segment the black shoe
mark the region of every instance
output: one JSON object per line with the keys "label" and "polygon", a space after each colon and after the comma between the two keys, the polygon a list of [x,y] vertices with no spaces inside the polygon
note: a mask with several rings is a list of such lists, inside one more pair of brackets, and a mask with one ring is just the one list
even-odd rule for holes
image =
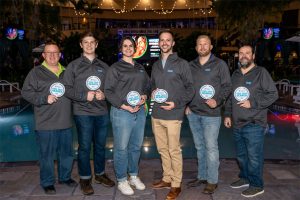
{"label": "black shoe", "polygon": [[112,181],[109,177],[108,178],[106,174],[101,174],[103,175],[95,175],[95,182],[99,184],[101,184],[107,187],[113,187],[115,185],[114,181]]}
{"label": "black shoe", "polygon": [[56,191],[54,186],[52,185],[44,187],[43,187],[45,194],[50,195],[52,195],[56,194]]}
{"label": "black shoe", "polygon": [[79,184],[77,182],[70,178],[69,180],[65,181],[59,181],[59,184],[64,184],[70,187],[75,187]]}
{"label": "black shoe", "polygon": [[207,184],[207,181],[205,180],[195,179],[193,180],[188,182],[187,185],[189,187],[196,187],[201,185],[202,184]]}

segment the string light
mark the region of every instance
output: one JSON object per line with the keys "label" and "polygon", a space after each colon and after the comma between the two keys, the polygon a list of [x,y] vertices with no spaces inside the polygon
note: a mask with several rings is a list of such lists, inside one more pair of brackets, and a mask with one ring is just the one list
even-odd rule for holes
{"label": "string light", "polygon": [[113,2],[112,0],[111,2],[111,6],[114,12],[118,14],[126,13],[134,11],[140,4],[141,0],[138,1],[136,5],[132,8],[130,9],[126,9],[126,4],[127,0],[123,0],[123,8],[120,10],[119,11],[114,7]]}
{"label": "string light", "polygon": [[151,7],[151,4],[149,4],[150,8],[154,13],[162,15],[162,14],[166,15],[167,14],[171,14],[173,11],[175,9],[177,0],[174,0],[173,6],[170,11],[164,8],[163,0],[160,1],[161,9],[161,13],[160,11],[156,11],[155,9]]}
{"label": "string light", "polygon": [[[113,11],[117,14],[122,14],[132,12],[138,9],[146,11],[151,10],[155,13],[160,15],[164,15],[171,14],[174,10],[176,8],[177,4],[182,4],[190,11],[192,5],[194,9],[194,4],[200,4],[200,0],[174,0],[172,7],[168,9],[165,5],[169,3],[164,1],[165,0],[160,0],[160,8],[157,8],[157,6],[151,5],[151,3],[158,2],[153,0],[138,0],[136,4],[132,7],[129,5],[133,5],[132,0],[131,1],[127,0],[123,0],[123,4],[122,8],[119,8],[119,9],[115,7],[116,5],[114,0],[97,0],[98,4],[97,8],[100,9],[104,6],[109,4]],[[206,15],[211,13],[213,9],[211,5],[210,7],[206,8],[199,8],[199,11],[195,12],[195,14],[199,14]],[[77,10],[75,6],[74,9],[75,15],[83,16],[88,15],[90,15],[90,13],[80,10],[81,11]],[[205,5],[206,3],[207,0],[205,0]],[[130,6],[131,8],[128,7]]]}

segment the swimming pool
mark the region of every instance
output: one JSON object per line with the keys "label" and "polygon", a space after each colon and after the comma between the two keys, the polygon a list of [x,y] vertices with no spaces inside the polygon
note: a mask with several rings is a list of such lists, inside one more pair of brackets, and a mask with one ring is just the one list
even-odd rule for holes
{"label": "swimming pool", "polygon": [[[20,111],[6,114],[0,115],[0,162],[32,161],[38,159],[38,150],[35,137],[34,128],[33,113],[32,106],[24,103]],[[275,111],[269,111],[268,118],[269,129],[266,133],[265,142],[265,150],[264,154],[266,159],[285,159],[300,160],[300,118],[299,114],[286,113]],[[220,158],[235,158],[235,149],[232,134],[232,130],[226,128],[222,125],[220,130],[219,141]],[[150,115],[148,116],[145,130],[145,134],[141,158],[159,158],[156,148],[155,142],[151,127]],[[191,133],[189,128],[188,121],[185,119],[182,125],[181,138],[181,147],[184,158],[195,158],[196,154]],[[106,148],[107,148],[106,155],[107,158],[112,158],[113,152],[113,140],[111,128],[109,126],[109,131]],[[74,128],[73,140],[74,156],[76,159],[77,149],[77,138],[76,129]]]}

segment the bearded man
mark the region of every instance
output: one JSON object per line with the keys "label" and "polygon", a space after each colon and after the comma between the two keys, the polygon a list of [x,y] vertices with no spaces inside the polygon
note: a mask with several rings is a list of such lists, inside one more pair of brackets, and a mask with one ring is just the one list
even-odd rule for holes
{"label": "bearded man", "polygon": [[239,50],[239,64],[240,68],[234,71],[231,79],[232,83],[232,95],[226,103],[224,125],[229,129],[233,124],[233,131],[236,148],[238,162],[240,170],[239,179],[231,184],[231,188],[237,188],[248,187],[240,194],[245,197],[253,197],[264,193],[263,170],[263,164],[264,160],[263,155],[265,130],[267,126],[267,114],[268,108],[278,97],[278,93],[275,85],[271,77],[265,68],[256,65],[254,61],[255,57],[253,49],[250,45],[243,45]]}

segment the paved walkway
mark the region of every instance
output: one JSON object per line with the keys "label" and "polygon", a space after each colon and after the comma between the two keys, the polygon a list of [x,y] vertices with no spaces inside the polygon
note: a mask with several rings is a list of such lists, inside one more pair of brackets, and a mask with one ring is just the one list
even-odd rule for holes
{"label": "paved walkway", "polygon": [[[156,159],[142,160],[140,164],[140,177],[145,183],[147,188],[143,191],[136,191],[134,195],[130,196],[125,196],[120,193],[116,187],[112,188],[107,188],[97,184],[93,184],[95,194],[91,196],[86,196],[82,195],[79,186],[75,188],[70,188],[64,185],[55,184],[57,195],[46,196],[39,185],[39,168],[37,162],[1,163],[0,164],[0,200],[91,200],[163,200],[168,192],[168,189],[154,190],[151,187],[151,183],[155,180],[159,180],[161,176],[161,169],[160,160]],[[296,200],[300,199],[300,161],[295,161],[277,162],[266,161],[264,170],[265,190],[264,194],[250,199],[273,200]],[[212,195],[205,195],[201,193],[204,186],[200,186],[195,188],[187,188],[186,183],[196,177],[197,173],[196,164],[196,159],[186,159],[184,162],[183,185],[183,190],[178,199],[183,200],[240,200],[247,199],[240,195],[243,189],[230,189],[229,184],[237,178],[238,168],[235,160],[221,160],[220,165],[220,178],[217,191]],[[109,160],[107,163],[107,174],[114,179],[113,163]],[[76,162],[73,171],[73,178],[78,181]]]}

